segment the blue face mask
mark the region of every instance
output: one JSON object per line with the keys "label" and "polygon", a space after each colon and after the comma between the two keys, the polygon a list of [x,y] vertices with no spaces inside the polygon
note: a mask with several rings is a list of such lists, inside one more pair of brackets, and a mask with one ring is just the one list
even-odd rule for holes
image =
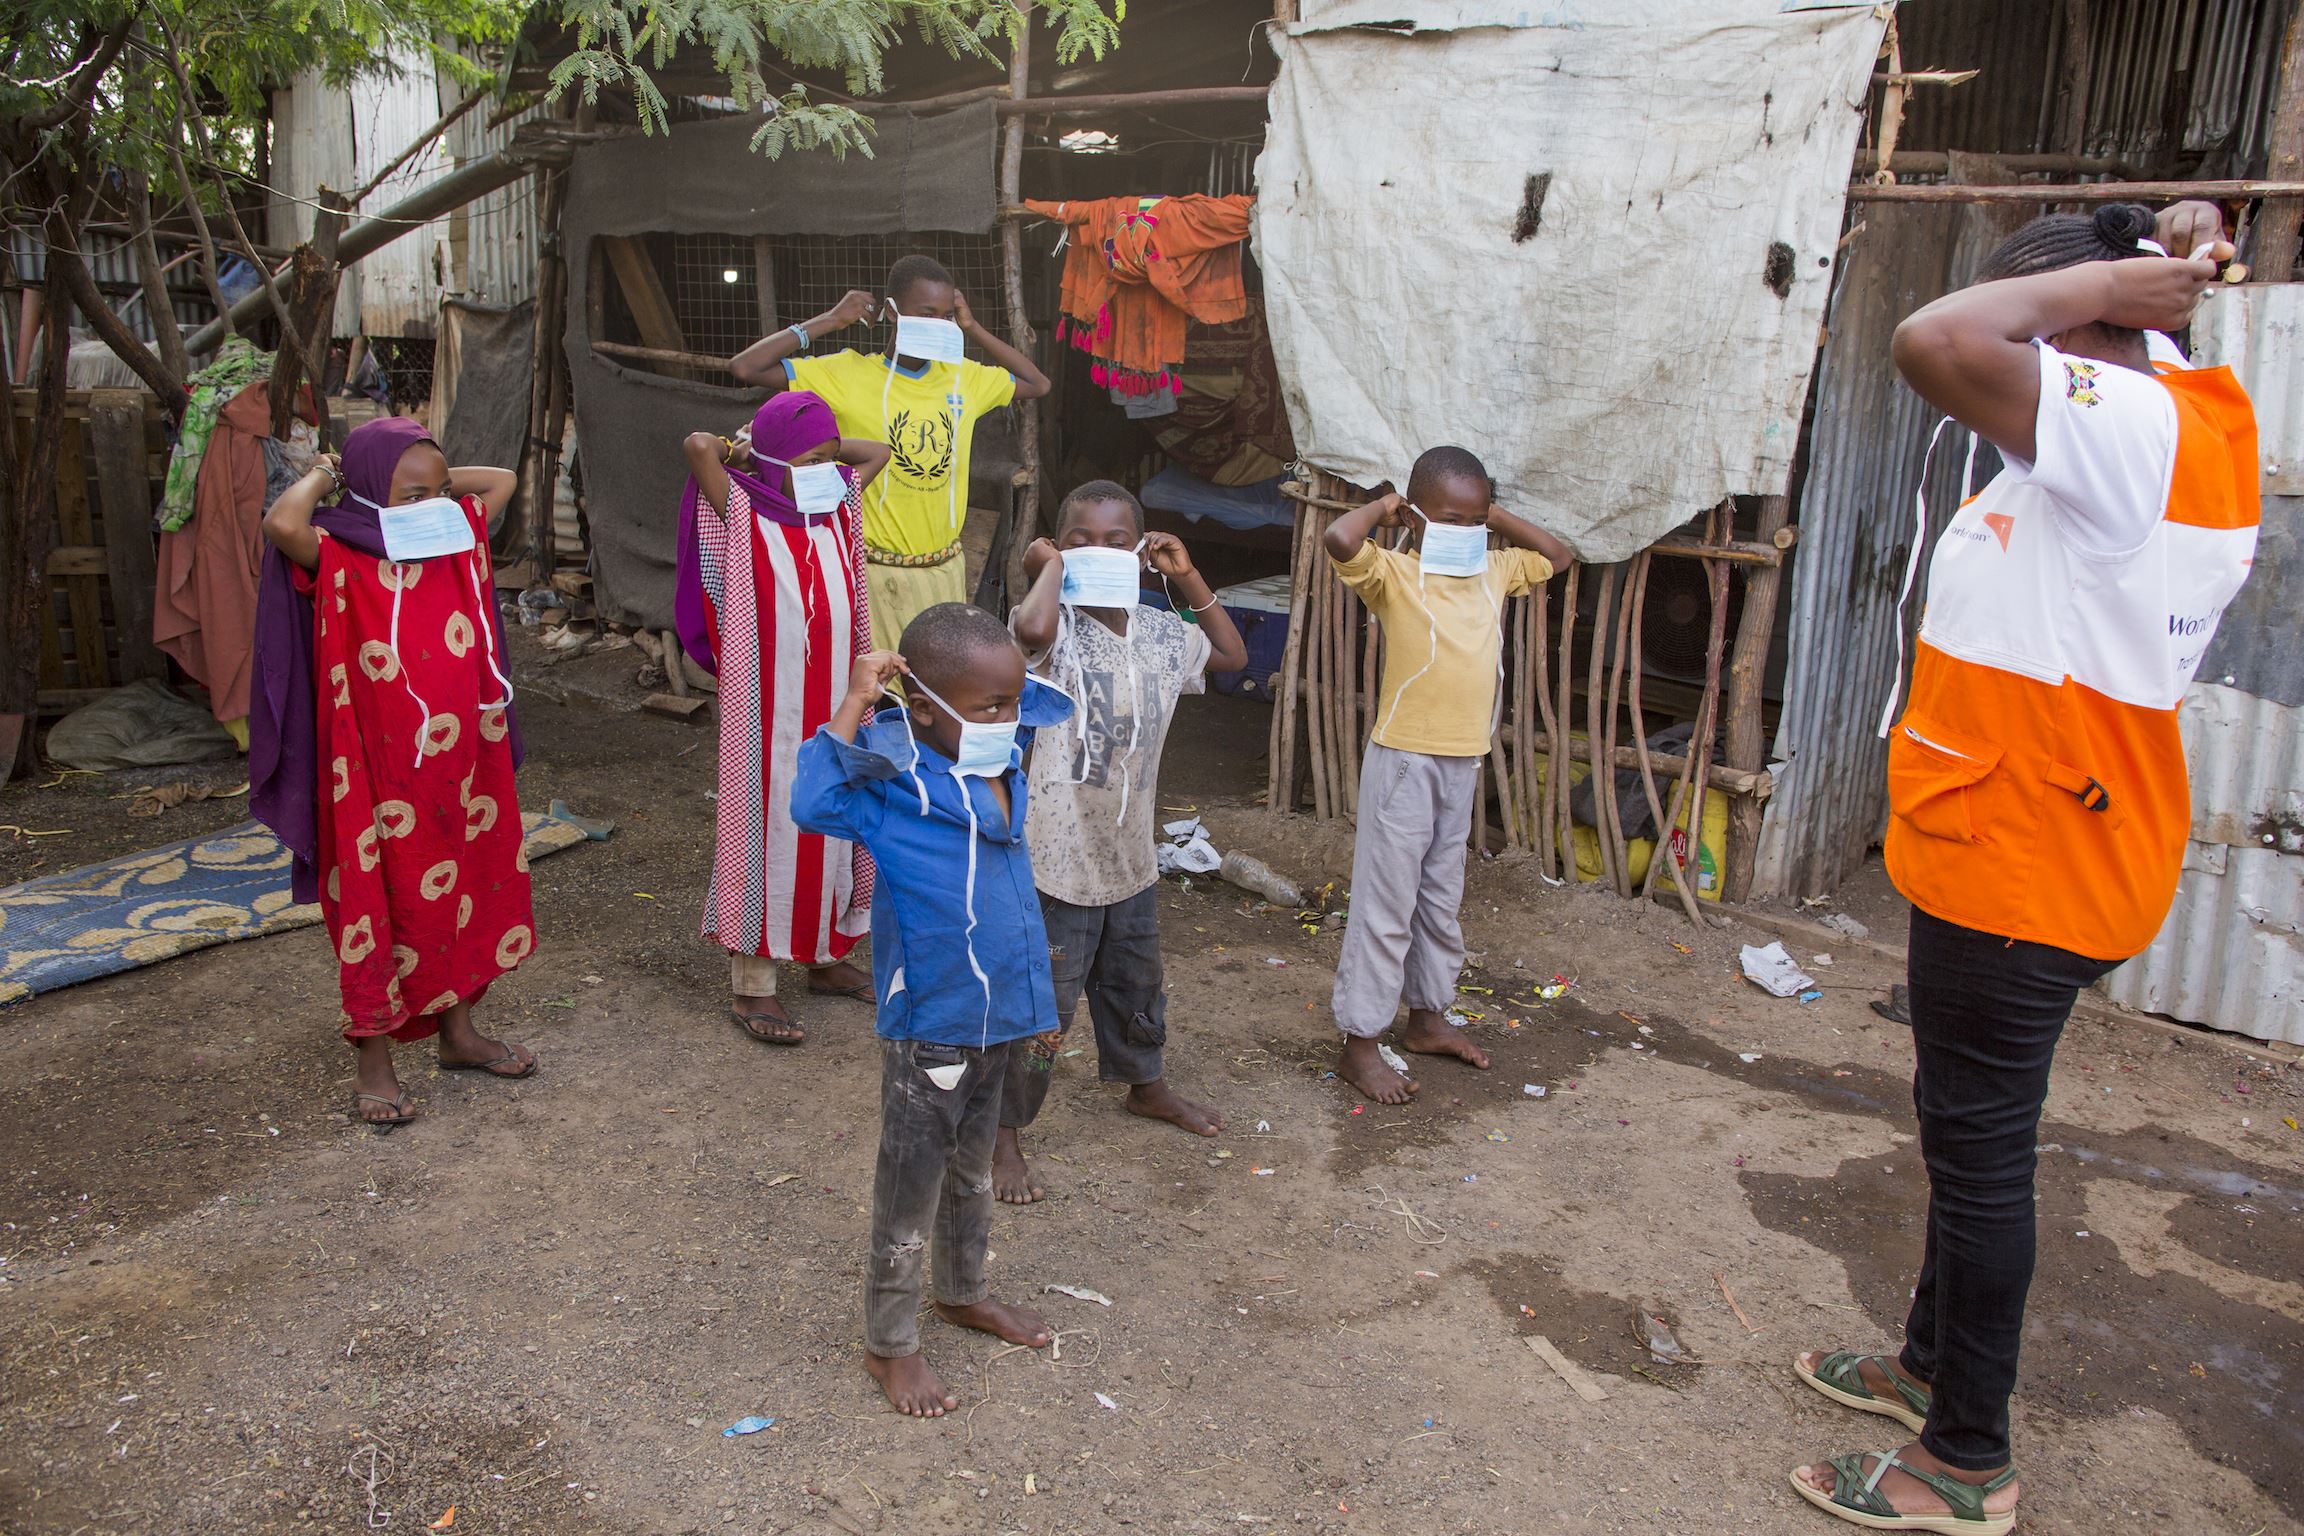
{"label": "blue face mask", "polygon": [[952,771],[956,776],[997,777],[1009,770],[1013,763],[1019,722],[1014,719],[1001,722],[971,722],[959,719],[961,714],[915,676],[907,676],[908,686],[917,689],[958,723],[959,735]]}
{"label": "blue face mask", "polygon": [[1485,526],[1467,526],[1436,523],[1411,504],[1410,509],[1425,522],[1420,555],[1421,570],[1427,575],[1465,577],[1483,574],[1488,564],[1488,534]]}

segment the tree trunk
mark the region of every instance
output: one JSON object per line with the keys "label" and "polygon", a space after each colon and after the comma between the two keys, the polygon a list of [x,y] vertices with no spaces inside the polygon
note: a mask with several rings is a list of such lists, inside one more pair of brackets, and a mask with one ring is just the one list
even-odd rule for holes
{"label": "tree trunk", "polygon": [[168,296],[164,272],[153,231],[154,216],[148,172],[140,169],[128,173],[127,183],[130,200],[130,215],[137,227],[133,248],[146,309],[157,339],[159,358],[170,374],[187,382],[191,371],[181,329]]}
{"label": "tree trunk", "polygon": [[[284,334],[270,380],[271,430],[274,438],[285,440],[291,428],[299,383],[310,382],[317,406],[325,385],[326,347],[340,273],[335,258],[338,237],[345,224],[347,206],[342,195],[324,186],[319,192],[320,209],[315,212],[313,238],[295,250],[289,308],[295,320],[290,334],[306,338],[306,352],[300,355]],[[320,445],[326,448],[327,422],[325,409],[316,409]]]}
{"label": "tree trunk", "polygon": [[0,651],[6,658],[0,669],[0,714],[22,714],[29,723],[36,708],[43,619],[48,600],[46,565],[56,537],[56,477],[65,421],[67,369],[72,301],[63,273],[52,263],[45,283],[46,337],[28,452],[18,451],[13,389],[6,391],[8,448],[0,465],[7,483],[0,486],[0,579]]}
{"label": "tree trunk", "polygon": [[188,395],[183,375],[171,371],[137,336],[108,304],[76,247],[77,231],[58,229],[56,220],[51,220],[48,252],[51,269],[62,277],[84,318],[108,348],[142,378],[172,414],[181,414]]}

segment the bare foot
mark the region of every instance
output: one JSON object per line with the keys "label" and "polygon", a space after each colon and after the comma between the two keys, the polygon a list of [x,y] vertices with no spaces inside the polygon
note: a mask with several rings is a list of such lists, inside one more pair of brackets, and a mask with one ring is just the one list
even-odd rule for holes
{"label": "bare foot", "polygon": [[470,1004],[459,1003],[441,1013],[441,1027],[438,1039],[438,1059],[443,1068],[482,1070],[492,1076],[514,1079],[528,1077],[536,1068],[535,1056],[524,1047],[506,1044],[479,1034],[472,1023]]}
{"label": "bare foot", "polygon": [[1456,1026],[1448,1022],[1444,1015],[1431,1010],[1412,1010],[1402,1036],[1402,1048],[1409,1053],[1455,1057],[1482,1071],[1491,1065],[1489,1055],[1474,1043]]}
{"label": "bare foot", "polygon": [[[1878,1490],[1901,1516],[1945,1516],[1953,1513],[1944,1498],[1934,1489],[1898,1468],[1891,1468],[1878,1484]],[[1892,1453],[1907,1465],[1978,1487],[1999,1475],[2000,1471],[1974,1472],[1948,1467],[1915,1441]],[[1839,1479],[1828,1461],[1800,1466],[1792,1474],[1794,1481],[1829,1498]],[[2016,1509],[2021,1484],[2014,1480],[1984,1496],[1983,1509],[1989,1515],[2008,1515]],[[1866,1453],[1858,1464],[1866,1478],[1877,1464],[1877,1453]]]}
{"label": "bare foot", "polygon": [[357,1063],[355,1107],[362,1121],[372,1125],[391,1124],[412,1111],[394,1067],[389,1036],[372,1036],[358,1041],[355,1046]]}
{"label": "bare foot", "polygon": [[1224,1120],[1220,1113],[1184,1098],[1160,1078],[1147,1083],[1131,1085],[1123,1106],[1131,1113],[1145,1118],[1166,1121],[1200,1136],[1214,1136],[1223,1128]]}
{"label": "bare foot", "polygon": [[1011,1344],[1039,1348],[1051,1342],[1053,1335],[1045,1320],[1035,1313],[988,1298],[971,1306],[935,1305],[936,1314],[948,1323],[989,1333]]}
{"label": "bare foot", "polygon": [[1045,1191],[1032,1177],[1028,1164],[1021,1151],[1019,1131],[1014,1127],[1003,1126],[998,1129],[991,1175],[994,1195],[1002,1202],[1017,1205],[1036,1203],[1044,1199]]}
{"label": "bare foot", "polygon": [[838,961],[831,965],[809,970],[809,991],[814,994],[847,996],[863,1000],[873,1000],[873,980],[869,973],[846,961]]}
{"label": "bare foot", "polygon": [[1404,1076],[1387,1065],[1379,1053],[1377,1041],[1373,1038],[1346,1036],[1339,1059],[1338,1074],[1374,1101],[1385,1104],[1406,1104],[1419,1089],[1415,1080]]}
{"label": "bare foot", "polygon": [[888,1400],[897,1411],[910,1416],[926,1418],[940,1417],[958,1406],[958,1400],[918,1353],[892,1358],[879,1356],[867,1351],[865,1358],[866,1369],[881,1386]]}

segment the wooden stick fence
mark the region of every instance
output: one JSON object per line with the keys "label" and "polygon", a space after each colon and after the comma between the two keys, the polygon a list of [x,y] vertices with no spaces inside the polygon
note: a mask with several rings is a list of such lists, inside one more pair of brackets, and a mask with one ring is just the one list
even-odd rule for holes
{"label": "wooden stick fence", "polygon": [[[1732,502],[1706,513],[1701,538],[1671,538],[1621,564],[1571,569],[1545,588],[1508,602],[1504,617],[1506,666],[1496,730],[1482,765],[1483,793],[1492,785],[1494,822],[1476,820],[1475,843],[1529,855],[1549,878],[1578,879],[1570,765],[1591,767],[1600,879],[1625,897],[1653,897],[1660,881],[1669,886],[1692,921],[1701,922],[1696,877],[1686,867],[1703,844],[1705,801],[1724,794],[1732,804],[1764,802],[1772,784],[1759,764],[1718,763],[1732,576],[1773,593],[1777,566],[1793,542],[1792,529],[1771,529],[1763,542],[1735,543]],[[1267,794],[1274,813],[1354,820],[1360,758],[1379,718],[1384,639],[1358,598],[1336,578],[1321,541],[1328,528],[1367,494],[1317,470],[1282,489],[1298,505],[1291,573],[1291,621],[1273,726]],[[1643,613],[1655,556],[1702,561],[1709,600],[1704,682],[1696,701],[1694,739],[1679,757],[1649,751]],[[1632,848],[1614,789],[1617,770],[1635,771],[1657,834],[1658,853],[1635,883]],[[1764,663],[1770,626],[1747,615],[1736,636],[1737,665]],[[1758,692],[1739,690],[1731,706],[1758,714]],[[1762,739],[1756,718],[1740,736]],[[1592,608],[1588,620],[1579,608],[1588,589]],[[1729,853],[1749,861],[1748,846]]]}

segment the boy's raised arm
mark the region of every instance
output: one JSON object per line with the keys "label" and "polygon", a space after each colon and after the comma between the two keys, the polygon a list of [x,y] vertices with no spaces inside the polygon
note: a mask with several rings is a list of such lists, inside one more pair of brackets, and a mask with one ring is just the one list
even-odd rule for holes
{"label": "boy's raised arm", "polygon": [[1011,631],[1028,656],[1041,656],[1054,644],[1059,626],[1063,563],[1060,552],[1049,538],[1034,539],[1025,552],[1022,565],[1030,587],[1026,597],[1017,607],[1011,619]]}
{"label": "boy's raised arm", "polygon": [[1493,503],[1489,509],[1487,524],[1490,530],[1512,545],[1539,553],[1557,571],[1564,570],[1578,559],[1576,552],[1559,537]]}
{"label": "boy's raised arm", "polygon": [[1397,526],[1400,520],[1399,513],[1406,504],[1405,496],[1394,490],[1338,518],[1323,535],[1323,549],[1337,562],[1349,560],[1368,539],[1376,528]]}
{"label": "boy's raised arm", "polygon": [[1147,555],[1152,565],[1173,587],[1176,595],[1189,607],[1212,648],[1206,670],[1225,672],[1242,670],[1247,664],[1246,646],[1230,614],[1215,598],[1205,579],[1197,571],[1183,542],[1170,533],[1154,532],[1146,535]]}

